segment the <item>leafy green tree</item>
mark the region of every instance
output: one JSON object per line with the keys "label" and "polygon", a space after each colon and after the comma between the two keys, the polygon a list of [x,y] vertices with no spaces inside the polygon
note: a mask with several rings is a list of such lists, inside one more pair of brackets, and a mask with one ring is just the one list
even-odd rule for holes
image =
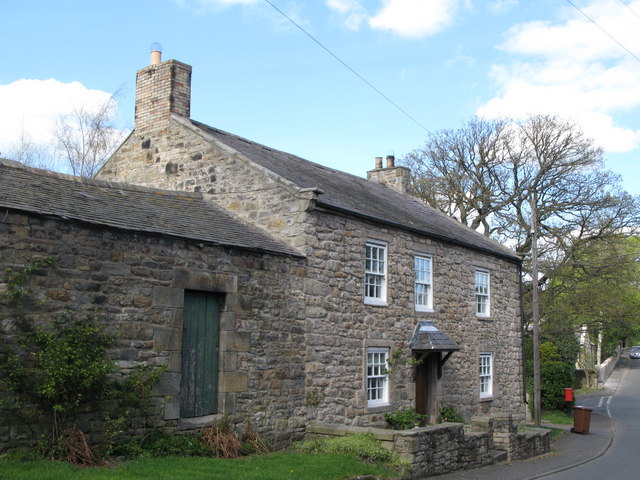
{"label": "leafy green tree", "polygon": [[604,336],[604,354],[611,353],[618,344],[632,338],[640,323],[640,238],[622,235],[598,239],[588,239],[575,243],[562,262],[553,272],[548,285],[543,294],[544,317],[547,323],[557,325],[570,325],[576,328],[585,325],[594,336],[601,332]]}

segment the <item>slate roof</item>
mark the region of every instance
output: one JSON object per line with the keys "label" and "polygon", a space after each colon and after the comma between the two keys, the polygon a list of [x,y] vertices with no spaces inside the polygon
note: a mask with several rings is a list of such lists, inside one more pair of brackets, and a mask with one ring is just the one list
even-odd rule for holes
{"label": "slate roof", "polygon": [[300,253],[252,227],[244,224],[209,203],[198,193],[169,191],[126,184],[74,177],[25,167],[16,162],[0,159],[0,208],[7,208],[129,231],[165,235],[211,244],[286,255],[302,256]]}
{"label": "slate roof", "polygon": [[317,206],[340,211],[367,219],[410,231],[504,258],[510,261],[520,263],[521,259],[515,252],[475,231],[410,196],[401,194],[382,184],[323,166],[294,155],[274,149],[189,119],[173,116],[175,120],[200,130],[217,141],[225,144],[251,160],[301,188],[317,188],[324,192],[319,196]]}
{"label": "slate roof", "polygon": [[412,350],[423,351],[457,351],[462,349],[444,333],[435,327],[432,321],[420,321],[417,325],[409,345]]}

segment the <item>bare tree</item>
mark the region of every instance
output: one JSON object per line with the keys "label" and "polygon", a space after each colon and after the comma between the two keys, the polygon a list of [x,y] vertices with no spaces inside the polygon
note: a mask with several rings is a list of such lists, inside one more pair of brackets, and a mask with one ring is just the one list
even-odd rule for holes
{"label": "bare tree", "polygon": [[512,201],[510,194],[505,195],[506,191],[504,187],[508,182],[506,164],[505,138],[509,135],[507,122],[503,120],[489,121],[475,117],[458,130],[441,130],[429,136],[425,146],[408,154],[402,161],[412,169],[412,186],[415,194],[430,205],[459,220],[466,225],[474,229],[482,228],[485,235],[491,235],[496,229],[489,224],[491,217],[505,209]]}
{"label": "bare tree", "polygon": [[117,107],[114,94],[96,110],[90,110],[84,107],[74,108],[73,113],[59,117],[53,132],[56,149],[67,163],[73,174],[85,177],[93,177],[114,151],[121,142],[123,137],[123,131],[116,128],[114,122]]}
{"label": "bare tree", "polygon": [[46,144],[34,142],[22,124],[19,140],[10,145],[6,155],[10,159],[21,163],[27,166],[44,169],[51,167],[53,161],[49,149]]}
{"label": "bare tree", "polygon": [[483,228],[483,233],[513,246],[519,253],[527,253],[531,250],[530,232],[533,211],[541,240],[541,257],[563,257],[575,239],[600,237],[637,227],[640,223],[638,201],[619,188],[620,178],[603,168],[602,150],[586,137],[575,123],[548,115],[535,115],[522,122],[502,120],[490,121],[475,117],[458,130],[443,130],[430,135],[424,147],[409,154],[402,161],[413,169],[413,192],[427,203],[452,216],[474,229]]}

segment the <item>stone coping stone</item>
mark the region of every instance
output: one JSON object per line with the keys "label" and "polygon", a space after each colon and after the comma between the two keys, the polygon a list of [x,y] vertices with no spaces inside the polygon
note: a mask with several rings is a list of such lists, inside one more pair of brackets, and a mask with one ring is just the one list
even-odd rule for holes
{"label": "stone coping stone", "polygon": [[365,433],[371,433],[377,438],[384,441],[393,441],[396,436],[408,437],[412,437],[420,435],[426,432],[430,432],[449,429],[456,427],[462,428],[464,424],[454,423],[444,423],[405,430],[396,430],[381,428],[351,426],[336,424],[327,424],[315,423],[307,426],[307,433],[331,435],[341,435]]}

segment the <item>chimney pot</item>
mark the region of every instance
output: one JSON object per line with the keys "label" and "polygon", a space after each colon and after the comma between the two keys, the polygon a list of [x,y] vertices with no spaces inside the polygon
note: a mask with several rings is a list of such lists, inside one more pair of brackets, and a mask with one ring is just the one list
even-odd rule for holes
{"label": "chimney pot", "polygon": [[155,42],[150,46],[151,52],[150,65],[157,65],[161,63],[162,49],[162,47],[160,43]]}
{"label": "chimney pot", "polygon": [[394,155],[388,155],[386,158],[387,168],[393,168],[395,165],[395,159]]}
{"label": "chimney pot", "polygon": [[382,167],[382,157],[375,157],[375,168],[377,169],[381,169]]}

